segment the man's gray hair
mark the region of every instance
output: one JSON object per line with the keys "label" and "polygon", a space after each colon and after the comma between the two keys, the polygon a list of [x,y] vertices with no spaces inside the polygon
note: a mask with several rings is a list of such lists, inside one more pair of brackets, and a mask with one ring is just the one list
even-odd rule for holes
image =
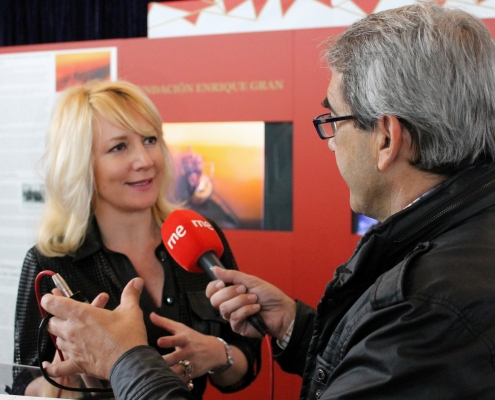
{"label": "man's gray hair", "polygon": [[447,175],[470,164],[478,162],[493,162],[495,154],[495,46],[489,31],[479,19],[463,11],[439,6],[431,2],[421,2],[414,5],[389,10],[371,15],[353,24],[332,43],[325,54],[330,69],[343,74],[340,91],[344,100],[356,118],[357,128],[371,131],[380,117],[387,114],[396,116],[405,128],[411,133],[417,156],[413,163],[420,169]]}

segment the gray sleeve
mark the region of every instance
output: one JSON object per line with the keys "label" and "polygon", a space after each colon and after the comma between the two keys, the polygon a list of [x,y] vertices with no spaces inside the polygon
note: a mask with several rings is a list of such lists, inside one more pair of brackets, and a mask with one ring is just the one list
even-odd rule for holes
{"label": "gray sleeve", "polygon": [[112,369],[110,379],[116,400],[192,400],[190,392],[184,382],[169,368],[167,364],[156,350],[149,346],[138,346],[124,353],[117,361]]}

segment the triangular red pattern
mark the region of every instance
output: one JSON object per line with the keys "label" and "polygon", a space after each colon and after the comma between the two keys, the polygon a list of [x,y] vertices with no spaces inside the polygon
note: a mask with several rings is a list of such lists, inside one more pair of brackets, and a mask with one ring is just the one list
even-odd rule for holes
{"label": "triangular red pattern", "polygon": [[[282,15],[285,15],[286,13],[294,3],[297,0],[280,0],[282,9]],[[328,0],[330,1],[332,0]]]}
{"label": "triangular red pattern", "polygon": [[445,5],[446,1],[447,0],[435,0],[435,2],[441,6]]}
{"label": "triangular red pattern", "polygon": [[327,6],[332,7],[332,0],[316,0],[319,2]]}
{"label": "triangular red pattern", "polygon": [[224,0],[225,9],[227,13],[229,12],[240,5],[241,4],[247,1],[248,0]]}
{"label": "triangular red pattern", "polygon": [[186,20],[190,22],[194,25],[196,24],[198,17],[199,19],[200,12],[198,12],[189,15],[183,18]]}
{"label": "triangular red pattern", "polygon": [[266,4],[268,0],[252,0],[255,11],[256,16],[258,17]]}
{"label": "triangular red pattern", "polygon": [[205,8],[210,7],[213,3],[212,1],[192,0],[185,0],[181,1],[173,1],[163,2],[162,4],[165,6],[178,9],[185,11],[192,12],[199,11]]}
{"label": "triangular red pattern", "polygon": [[362,10],[368,15],[373,13],[377,6],[380,1],[381,0],[353,0],[354,3]]}

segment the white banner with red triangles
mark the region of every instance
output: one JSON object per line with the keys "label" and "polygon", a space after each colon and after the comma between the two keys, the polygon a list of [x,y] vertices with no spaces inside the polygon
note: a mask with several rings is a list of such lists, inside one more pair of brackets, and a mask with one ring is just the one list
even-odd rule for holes
{"label": "white banner with red triangles", "polygon": [[[183,0],[175,1],[150,3],[148,14],[148,38],[154,38],[250,32],[302,29],[347,26],[356,20],[372,13],[409,4],[414,4],[414,0]],[[437,0],[442,5],[461,8],[481,18],[495,18],[495,0]]]}

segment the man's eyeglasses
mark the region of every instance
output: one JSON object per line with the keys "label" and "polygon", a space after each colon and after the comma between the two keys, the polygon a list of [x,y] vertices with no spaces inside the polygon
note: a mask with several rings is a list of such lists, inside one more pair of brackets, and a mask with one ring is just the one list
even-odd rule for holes
{"label": "man's eyeglasses", "polygon": [[313,123],[317,131],[317,132],[321,139],[329,139],[334,137],[336,132],[337,128],[336,122],[346,120],[354,119],[356,117],[352,115],[336,117],[332,117],[331,113],[327,113],[318,116],[313,119]]}

